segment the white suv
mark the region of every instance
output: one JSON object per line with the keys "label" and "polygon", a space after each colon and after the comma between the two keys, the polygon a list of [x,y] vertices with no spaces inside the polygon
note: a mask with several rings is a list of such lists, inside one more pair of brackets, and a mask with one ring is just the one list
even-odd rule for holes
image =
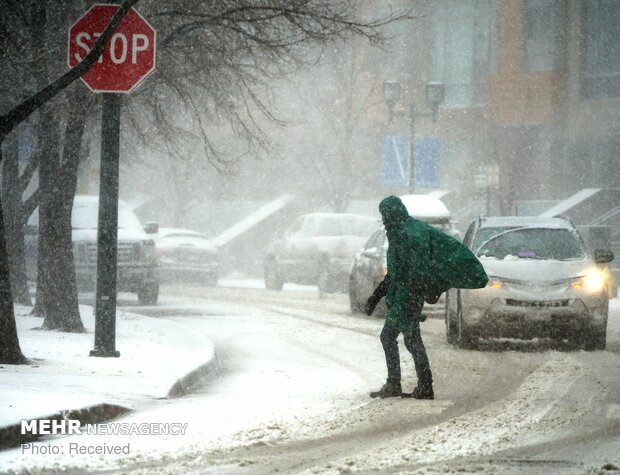
{"label": "white suv", "polygon": [[[119,201],[118,216],[118,252],[117,256],[118,270],[117,291],[135,292],[141,305],[153,305],[157,303],[159,292],[159,279],[154,240],[150,238],[134,213],[123,201]],[[99,201],[97,196],[75,195],[72,213],[72,237],[77,284],[79,291],[95,291],[96,281],[98,212]],[[29,222],[26,246],[26,259],[29,279],[36,277],[36,235],[38,231],[38,211],[33,214]],[[158,231],[153,227],[152,232]]]}
{"label": "white suv", "polygon": [[613,253],[605,249],[598,249],[592,252],[587,248],[577,230],[569,220],[562,218],[521,217],[511,216],[479,219],[471,224],[463,241],[479,258],[489,277],[489,282],[484,289],[451,289],[447,292],[446,307],[446,322],[447,340],[460,346],[475,346],[479,337],[497,337],[530,339],[536,337],[548,337],[560,340],[564,338],[589,350],[605,349],[608,313],[610,272],[607,263],[613,260]]}

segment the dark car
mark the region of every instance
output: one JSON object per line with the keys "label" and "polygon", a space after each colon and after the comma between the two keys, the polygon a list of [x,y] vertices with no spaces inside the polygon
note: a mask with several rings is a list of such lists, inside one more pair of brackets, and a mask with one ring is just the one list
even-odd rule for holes
{"label": "dark car", "polygon": [[265,288],[273,290],[281,290],[285,282],[317,285],[320,292],[346,291],[352,259],[370,235],[380,224],[379,219],[370,216],[342,213],[310,213],[299,217],[287,230],[283,238],[275,240],[268,248],[264,263]]}
{"label": "dark car", "polygon": [[[382,227],[374,232],[366,242],[363,248],[354,258],[349,278],[349,297],[351,310],[354,314],[362,312],[365,302],[385,276],[387,272],[386,256],[388,244],[385,231]],[[401,199],[412,216],[427,223],[460,240],[460,233],[455,229],[449,212],[445,205],[437,198],[427,195],[404,195]],[[443,297],[434,305],[425,305],[425,313],[442,313],[444,304]],[[386,312],[385,300],[383,299],[375,310],[375,315],[384,316]]]}
{"label": "dark car", "polygon": [[159,228],[158,232],[154,237],[157,247],[157,253],[161,283],[191,283],[215,286],[218,280],[218,253],[217,249],[206,236],[196,231],[177,228]]}
{"label": "dark car", "polygon": [[489,284],[483,289],[450,289],[447,293],[445,312],[447,340],[463,347],[474,346],[480,337],[530,339],[538,336],[561,340],[565,339],[588,350],[605,349],[611,274],[607,265],[613,258],[612,251],[601,249],[591,251],[586,247],[580,234],[569,220],[562,218],[520,217],[522,216],[481,218],[471,223],[463,241],[479,258],[489,277]]}

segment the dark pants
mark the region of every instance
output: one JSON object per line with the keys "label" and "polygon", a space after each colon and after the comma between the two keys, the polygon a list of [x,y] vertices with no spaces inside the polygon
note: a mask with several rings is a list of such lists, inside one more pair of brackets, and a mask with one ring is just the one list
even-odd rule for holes
{"label": "dark pants", "polygon": [[[427,386],[432,386],[432,374],[428,358],[422,339],[419,324],[411,335],[404,337],[405,346],[413,357],[418,381],[418,386],[422,387]],[[381,333],[380,338],[385,354],[388,373],[387,383],[400,384],[401,379],[400,358],[397,338],[400,332],[394,328],[386,324]]]}

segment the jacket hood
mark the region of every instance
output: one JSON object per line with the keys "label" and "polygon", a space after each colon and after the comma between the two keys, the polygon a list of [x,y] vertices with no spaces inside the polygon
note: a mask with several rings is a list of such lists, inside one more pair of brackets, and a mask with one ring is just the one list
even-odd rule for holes
{"label": "jacket hood", "polygon": [[382,200],[379,205],[379,210],[382,216],[386,228],[392,228],[400,226],[407,221],[410,216],[405,206],[399,197],[391,195]]}

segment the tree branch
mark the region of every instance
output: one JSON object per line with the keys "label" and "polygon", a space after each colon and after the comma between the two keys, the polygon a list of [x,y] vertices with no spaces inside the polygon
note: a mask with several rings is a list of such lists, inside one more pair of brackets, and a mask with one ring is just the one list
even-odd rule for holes
{"label": "tree branch", "polygon": [[99,58],[103,52],[106,44],[127,13],[139,0],[123,0],[119,8],[110,21],[101,35],[94,44],[93,47],[86,56],[80,63],[63,75],[28,99],[19,104],[6,114],[0,118],[0,143],[3,141],[4,137],[33,112],[55,96],[77,79],[83,76]]}

